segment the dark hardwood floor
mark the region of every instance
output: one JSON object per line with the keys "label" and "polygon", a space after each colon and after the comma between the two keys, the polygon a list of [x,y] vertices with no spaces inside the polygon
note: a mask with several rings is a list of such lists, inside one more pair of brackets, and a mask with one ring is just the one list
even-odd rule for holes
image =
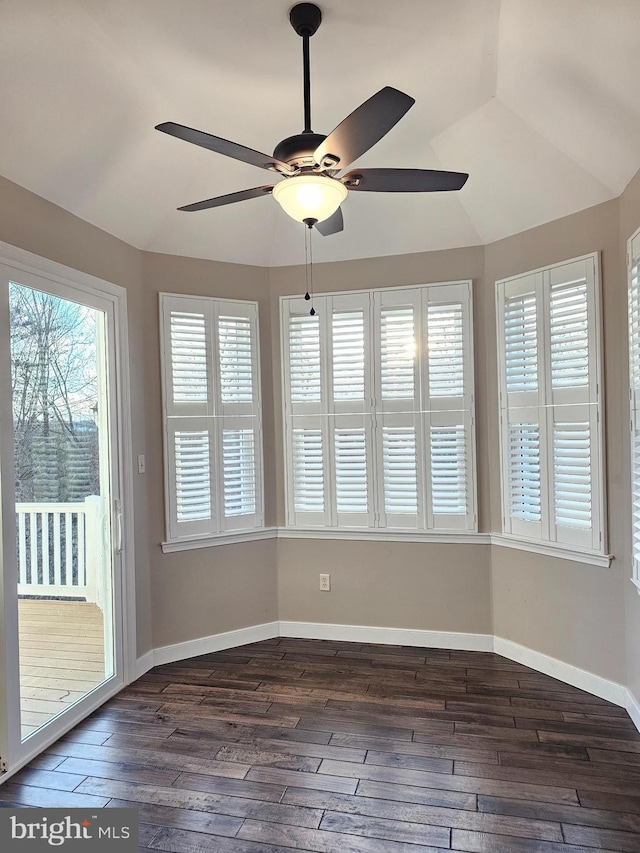
{"label": "dark hardwood floor", "polygon": [[334,853],[423,853],[446,850],[492,853],[574,853],[597,850],[640,851],[640,735],[623,709],[494,654],[290,639],[275,639],[156,668],[129,687],[0,788],[2,805],[41,806],[137,807],[141,823],[140,850],[235,853],[289,853],[293,850]]}

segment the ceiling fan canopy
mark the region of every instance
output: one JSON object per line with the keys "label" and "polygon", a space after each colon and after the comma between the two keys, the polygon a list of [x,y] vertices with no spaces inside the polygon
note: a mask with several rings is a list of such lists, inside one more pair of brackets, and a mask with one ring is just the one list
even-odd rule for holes
{"label": "ceiling fan canopy", "polygon": [[172,122],[157,124],[156,129],[172,136],[266,170],[279,173],[284,179],[275,184],[260,186],[183,206],[178,210],[190,212],[212,208],[271,194],[291,217],[316,229],[326,237],[343,230],[342,204],[350,191],[371,192],[441,192],[461,189],[469,175],[465,173],[417,169],[376,168],[342,171],[384,137],[415,103],[413,98],[392,87],[384,87],[359,106],[328,135],[315,133],[311,126],[311,99],[309,41],[321,24],[322,12],[314,3],[299,3],[292,8],[289,15],[291,25],[303,42],[304,131],[279,141],[271,156],[228,140]]}

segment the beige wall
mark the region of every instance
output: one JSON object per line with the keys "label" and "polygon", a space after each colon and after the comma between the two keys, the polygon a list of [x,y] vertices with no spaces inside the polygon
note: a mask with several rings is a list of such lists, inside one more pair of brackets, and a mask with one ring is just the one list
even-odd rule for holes
{"label": "beige wall", "polygon": [[[625,572],[625,609],[627,668],[626,684],[640,704],[640,597],[639,590],[626,579],[631,575],[631,521],[627,498],[625,503],[621,504],[621,522],[624,526],[625,538],[624,564]],[[626,245],[629,238],[640,226],[640,171],[630,183],[620,199],[620,265],[623,270],[626,264]],[[621,439],[621,453],[623,460],[623,496],[630,495],[630,444],[626,433]],[[628,355],[623,346],[619,361],[620,375],[626,380],[625,372],[628,367]]]}
{"label": "beige wall", "polygon": [[[278,539],[279,619],[291,621],[488,634],[492,633],[489,546],[471,545]],[[319,572],[331,572],[331,592],[319,592]]]}
{"label": "beige wall", "polygon": [[[266,269],[142,253],[25,190],[0,178],[0,240],[127,287],[130,327],[133,451],[147,454],[147,474],[135,477],[136,571],[139,655],[146,650],[277,619],[477,633],[494,633],[629,686],[640,696],[640,599],[630,582],[629,461],[627,420],[626,285],[624,270],[624,242],[640,223],[640,180],[637,176],[620,200],[609,202],[485,247],[316,265],[316,292],[405,285],[472,278],[474,285],[479,509],[481,531],[500,529],[494,280],[600,249],[603,254],[603,301],[610,551],[616,557],[610,570],[498,547],[400,543],[281,539],[163,554],[164,522],[157,296],[159,291],[253,299],[259,301],[263,391],[267,525],[282,524],[284,517],[279,327],[279,296],[303,292],[304,270],[299,267]],[[332,575],[332,593],[318,592],[318,573],[329,569]]]}
{"label": "beige wall", "polygon": [[[477,546],[287,539],[278,541],[279,617],[284,620],[483,633],[491,631],[491,614],[489,546]],[[317,293],[472,279],[474,283],[474,295],[482,290],[484,251],[481,246],[462,249],[325,264],[315,269],[314,288]],[[273,330],[279,330],[279,296],[303,293],[304,269],[296,266],[271,269],[271,321]],[[476,377],[478,409],[477,429],[479,447],[484,447],[486,413],[482,389],[484,382],[482,367],[485,348],[483,316],[484,306],[478,301],[474,303],[476,360],[480,368]],[[284,523],[283,445],[281,437],[276,446],[278,463],[277,495],[279,524]],[[274,381],[276,435],[282,437],[282,403],[280,382]],[[318,573],[328,570],[332,573],[331,593],[319,593]],[[277,379],[281,374],[280,348],[273,345],[273,376]],[[487,506],[486,476],[479,479],[479,504]],[[487,454],[479,453],[480,470],[484,472]],[[322,243],[318,240],[314,254],[321,257]]]}
{"label": "beige wall", "polygon": [[[134,455],[145,452],[145,411],[143,401],[145,384],[144,351],[140,331],[146,323],[140,252],[132,247],[47,201],[0,177],[0,240],[38,255],[125,287],[127,291],[129,329],[132,439]],[[152,638],[150,595],[149,552],[147,541],[148,507],[145,477],[135,475],[134,479],[136,595],[137,619],[137,649],[139,657],[151,648]]]}
{"label": "beige wall", "polygon": [[171,554],[162,554],[156,542],[152,540],[152,569],[153,641],[156,648],[242,628],[275,621],[277,614],[276,540],[261,541],[183,551]]}
{"label": "beige wall", "polygon": [[[629,572],[626,560],[626,527],[621,509],[627,500],[623,480],[625,462],[622,436],[626,436],[628,410],[624,354],[626,350],[626,286],[619,259],[618,200],[611,201],[485,247],[485,276],[488,302],[494,299],[494,281],[598,250],[602,253],[602,310],[604,333],[604,377],[606,408],[606,464],[607,470],[609,550],[616,558],[610,568],[597,568],[553,557],[545,557],[499,547],[492,547],[492,576],[494,633],[621,683],[625,678],[625,649],[623,613],[624,586]],[[495,332],[495,311],[487,311],[487,351],[486,394],[489,415],[487,452],[491,460],[490,481],[492,530],[501,530],[501,512],[498,455],[498,417]]]}
{"label": "beige wall", "polygon": [[273,412],[273,394],[268,272],[260,267],[229,264],[143,252],[142,260],[145,289],[145,339],[147,435],[147,483],[149,494],[149,547],[152,576],[153,645],[157,647],[271,621],[277,619],[276,541],[271,540],[163,554],[159,544],[165,537],[162,426],[158,305],[158,292],[165,292],[255,300],[259,302],[265,473],[266,525],[275,524],[275,466]]}

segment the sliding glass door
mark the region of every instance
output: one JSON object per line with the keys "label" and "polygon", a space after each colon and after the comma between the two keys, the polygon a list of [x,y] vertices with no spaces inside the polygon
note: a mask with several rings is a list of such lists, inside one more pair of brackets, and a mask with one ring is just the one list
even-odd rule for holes
{"label": "sliding glass door", "polygon": [[8,753],[14,762],[35,753],[123,684],[123,633],[121,572],[122,529],[120,479],[120,438],[117,427],[118,363],[115,354],[117,305],[99,294],[0,264],[3,312],[0,319],[1,363],[11,367],[3,370],[2,454],[4,622]]}

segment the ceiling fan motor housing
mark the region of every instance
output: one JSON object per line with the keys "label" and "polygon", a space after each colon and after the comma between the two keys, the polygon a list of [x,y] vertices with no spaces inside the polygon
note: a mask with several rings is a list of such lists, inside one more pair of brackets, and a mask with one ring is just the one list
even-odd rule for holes
{"label": "ceiling fan motor housing", "polygon": [[287,138],[278,143],[273,153],[274,158],[280,161],[284,162],[297,169],[312,167],[317,171],[317,165],[313,155],[318,146],[326,139],[325,135],[309,132],[305,132]]}

